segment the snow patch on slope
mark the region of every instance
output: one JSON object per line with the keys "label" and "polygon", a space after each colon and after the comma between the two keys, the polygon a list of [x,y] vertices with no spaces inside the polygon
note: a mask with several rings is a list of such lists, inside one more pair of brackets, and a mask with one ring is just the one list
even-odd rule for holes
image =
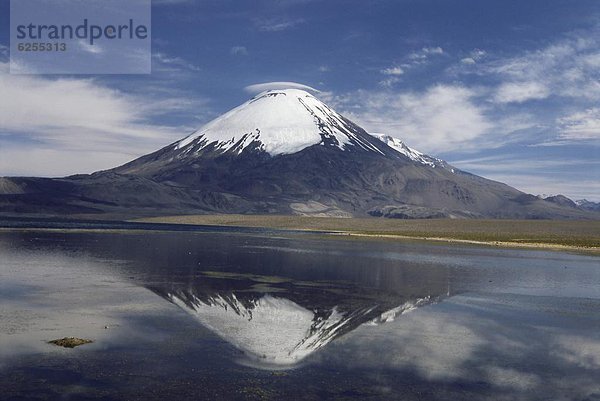
{"label": "snow patch on slope", "polygon": [[422,164],[434,167],[436,166],[434,159],[416,150],[409,147],[402,141],[398,139],[388,135],[376,133],[370,134],[385,143],[390,147],[414,161],[416,161]]}
{"label": "snow patch on slope", "polygon": [[[414,161],[434,168],[439,166],[440,167],[446,168],[447,164],[443,160],[429,156],[409,147],[401,140],[388,135],[376,133],[371,133],[371,135],[385,143],[390,147]],[[449,168],[447,169],[454,173],[454,168]]]}

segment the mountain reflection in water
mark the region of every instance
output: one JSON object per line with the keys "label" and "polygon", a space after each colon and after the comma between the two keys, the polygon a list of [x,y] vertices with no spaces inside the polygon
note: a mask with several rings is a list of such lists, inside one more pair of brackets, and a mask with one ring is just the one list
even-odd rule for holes
{"label": "mountain reflection in water", "polygon": [[[565,399],[592,400],[600,393],[598,381],[600,346],[600,274],[597,257],[556,252],[499,249],[414,242],[342,240],[302,234],[133,231],[24,231],[0,232],[0,377],[1,399],[62,399],[68,393],[79,399],[414,399],[473,400],[521,399],[532,400]],[[94,339],[94,343],[72,350],[57,349],[46,341],[67,336]]]}
{"label": "mountain reflection in water", "polygon": [[392,321],[397,317],[416,308],[434,302],[448,294],[448,288],[435,284],[421,293],[408,296],[375,288],[365,288],[349,282],[329,281],[297,281],[281,277],[206,271],[185,283],[175,283],[149,287],[152,291],[180,307],[193,316],[203,325],[244,353],[246,361],[263,368],[281,368],[292,367],[332,341],[364,324],[376,325]]}

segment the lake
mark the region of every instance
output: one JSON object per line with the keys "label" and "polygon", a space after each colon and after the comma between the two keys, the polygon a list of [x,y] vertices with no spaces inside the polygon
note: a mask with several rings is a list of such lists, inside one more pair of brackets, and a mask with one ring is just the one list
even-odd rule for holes
{"label": "lake", "polygon": [[[164,226],[72,226],[67,230],[48,224],[52,229],[6,229],[0,233],[0,399],[179,400],[189,399],[278,400],[284,399],[437,400],[600,400],[600,257],[591,255],[406,241],[355,240],[329,235],[255,229],[224,229],[204,227],[180,229]],[[90,339],[95,342],[70,349],[54,346],[47,341],[72,336]]]}

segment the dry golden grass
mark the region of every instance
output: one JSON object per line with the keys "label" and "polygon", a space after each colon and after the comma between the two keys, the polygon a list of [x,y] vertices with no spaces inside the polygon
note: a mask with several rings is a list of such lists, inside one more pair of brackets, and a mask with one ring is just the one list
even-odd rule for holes
{"label": "dry golden grass", "polygon": [[515,220],[456,220],[452,219],[408,220],[368,218],[353,218],[349,219],[339,218],[267,215],[192,215],[149,218],[139,221],[183,224],[258,227],[315,231],[333,231],[359,235],[391,237],[400,237],[454,240],[493,243],[498,245],[513,244],[539,244],[600,249],[600,221]]}

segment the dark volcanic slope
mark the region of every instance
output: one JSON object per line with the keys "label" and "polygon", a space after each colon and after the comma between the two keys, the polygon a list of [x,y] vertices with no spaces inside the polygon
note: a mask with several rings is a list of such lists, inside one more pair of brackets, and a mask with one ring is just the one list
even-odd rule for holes
{"label": "dark volcanic slope", "polygon": [[4,213],[37,213],[54,214],[77,213],[108,213],[134,216],[187,213],[271,213],[349,216],[380,216],[402,218],[439,217],[546,218],[595,218],[596,214],[528,195],[506,185],[463,172],[439,160],[427,156],[411,157],[411,153],[388,146],[307,93],[295,89],[264,93],[208,124],[189,137],[112,170],[61,179],[7,178],[0,180],[0,211]]}

